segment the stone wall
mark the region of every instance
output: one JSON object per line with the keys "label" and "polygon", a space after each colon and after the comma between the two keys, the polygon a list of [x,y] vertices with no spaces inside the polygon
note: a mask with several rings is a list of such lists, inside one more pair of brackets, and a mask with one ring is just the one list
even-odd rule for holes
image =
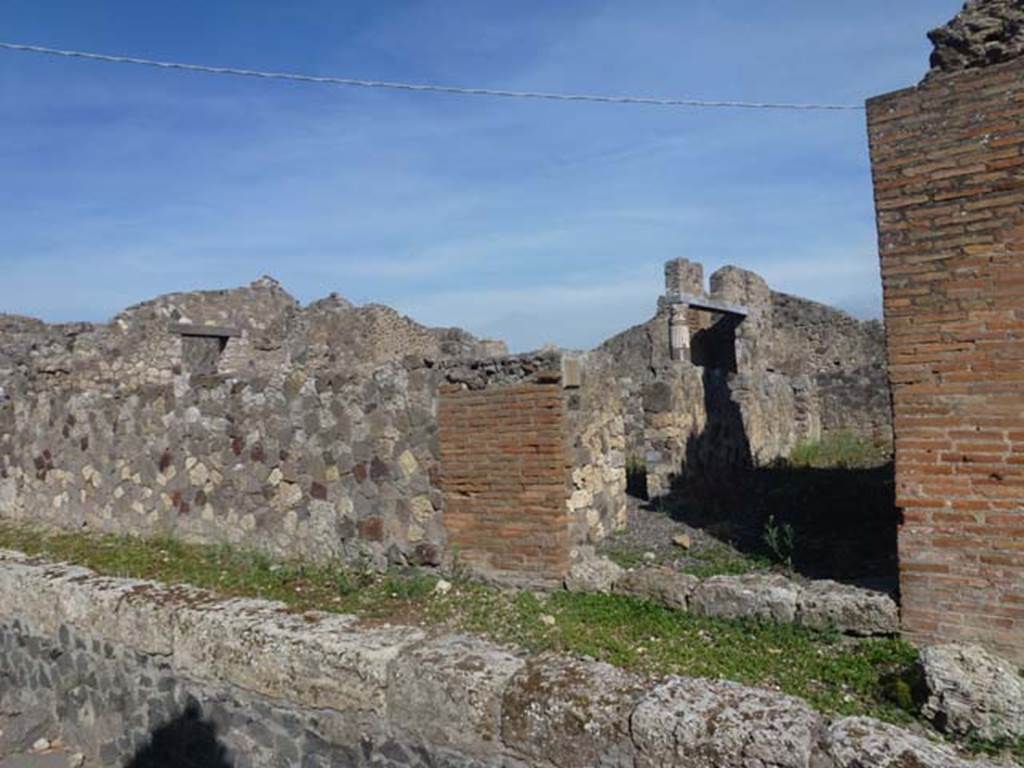
{"label": "stone wall", "polygon": [[690,306],[684,312],[687,352],[673,356],[671,326],[680,320],[677,309],[663,298],[654,318],[607,341],[597,350],[614,361],[608,367],[618,384],[624,415],[627,453],[647,466],[649,493],[657,496],[670,490],[672,479],[683,471],[708,472],[766,463],[787,455],[800,442],[818,440],[830,433],[851,432],[883,445],[891,442],[891,422],[882,327],[877,321],[859,321],[842,312],[811,301],[772,291],[760,276],[729,266],[714,272],[705,290],[701,265],[677,259],[666,265],[666,295],[681,294],[699,302],[743,308],[744,316]]}
{"label": "stone wall", "polygon": [[890,397],[886,371],[884,330],[880,321],[861,321],[824,305],[782,293],[772,292],[770,347],[763,357],[763,365],[768,373],[778,372],[793,379],[797,401],[805,387],[811,404],[805,409],[797,409],[798,418],[812,422],[799,429],[822,436],[838,432],[852,432],[877,443],[890,444],[892,437]]}
{"label": "stone wall", "polygon": [[[438,389],[445,379],[441,363],[505,351],[502,344],[479,341],[459,330],[426,328],[382,306],[356,307],[335,295],[304,308],[266,277],[243,289],[167,295],[123,311],[108,325],[49,326],[28,318],[4,317],[0,329],[0,517],[64,528],[146,535],[171,535],[198,542],[227,542],[260,548],[279,556],[357,560],[380,568],[390,563],[440,564],[446,552],[436,419]],[[192,371],[189,343],[214,341],[212,370]]]}
{"label": "stone wall", "polygon": [[356,307],[335,293],[304,308],[272,279],[265,277],[238,289],[169,294],[126,309],[105,325],[83,324],[47,325],[30,318],[1,315],[0,385],[51,388],[59,385],[78,388],[170,383],[190,373],[183,354],[182,328],[229,329],[232,333],[216,363],[216,374],[237,377],[272,374],[297,368],[309,371],[364,371],[410,356],[433,360],[506,355],[504,343],[477,339],[460,329],[428,328],[379,304]]}
{"label": "stone wall", "polygon": [[19,390],[0,408],[0,514],[5,518],[101,532],[175,536],[194,541],[242,544],[287,557],[396,559],[413,558],[435,563],[444,541],[440,497],[432,483],[438,452],[434,413],[438,373],[428,367],[393,363],[361,376],[299,370],[244,378],[219,376],[113,388],[52,388]]}
{"label": "stone wall", "polygon": [[931,768],[970,768],[948,749],[867,718],[828,719],[797,698],[722,681],[675,678],[651,682],[604,663],[549,655],[532,656],[475,637],[433,634],[415,627],[364,625],[351,616],[319,613],[291,614],[280,604],[257,600],[220,600],[201,590],[126,579],[100,578],[84,568],[31,561],[16,553],[0,552],[0,711],[42,726],[100,765],[228,765],[244,768],[353,766],[483,768],[590,768],[594,766],[642,768],[685,764],[695,755],[710,768],[737,766],[869,768],[908,764]]}
{"label": "stone wall", "polygon": [[[336,295],[302,308],[275,283],[265,278],[244,289],[164,296],[124,311],[108,326],[51,326],[26,318],[4,318],[0,381],[0,517],[73,530],[173,536],[196,542],[228,542],[292,558],[340,559],[381,568],[390,564],[449,565],[456,553],[488,576],[553,583],[564,575],[574,545],[601,538],[623,522],[625,506],[621,419],[613,401],[600,396],[604,378],[585,373],[579,361],[573,362],[571,390],[563,386],[563,359],[559,352],[509,357],[500,343],[479,341],[457,329],[427,329],[382,306],[356,308]],[[492,409],[470,408],[450,419],[456,404],[479,400],[500,404]],[[544,518],[542,531],[529,528]]]}
{"label": "stone wall", "polygon": [[[919,86],[870,100],[868,110],[896,433],[897,502],[905,518],[900,533],[901,589],[905,629],[917,640],[977,640],[1019,661],[1024,660],[1024,428],[1024,204],[1024,58],[1002,64],[934,75]],[[950,32],[976,24],[976,12],[1012,5],[1008,3],[972,3]],[[1019,42],[1019,29],[1002,42],[1011,47]]]}
{"label": "stone wall", "polygon": [[968,0],[960,14],[947,24],[930,32],[929,37],[935,46],[931,58],[932,76],[987,66],[1012,60],[1024,53],[1024,5],[1018,0]]}
{"label": "stone wall", "polygon": [[666,266],[667,292],[746,307],[745,318],[662,300],[655,318],[586,354],[553,352],[508,357],[502,343],[478,340],[459,329],[429,329],[382,306],[356,307],[335,294],[303,308],[269,277],[239,289],[166,295],[129,308],[107,325],[48,325],[23,317],[0,318],[0,517],[77,530],[175,536],[198,542],[231,542],[286,557],[341,558],[380,567],[390,564],[448,565],[455,553],[496,578],[558,580],[578,547],[593,544],[625,524],[626,455],[646,461],[650,491],[664,494],[680,471],[725,473],[784,455],[801,439],[813,439],[832,429],[850,429],[885,440],[889,422],[877,353],[878,329],[816,304],[771,292],[761,277],[732,267],[718,271],[705,291],[700,265],[677,259]]}
{"label": "stone wall", "polygon": [[575,544],[595,544],[626,525],[627,508],[625,460],[626,454],[624,404],[614,376],[609,375],[607,368],[611,361],[600,353],[593,352],[583,355],[574,355],[564,358],[562,383],[564,390],[570,472],[569,487],[570,540]]}

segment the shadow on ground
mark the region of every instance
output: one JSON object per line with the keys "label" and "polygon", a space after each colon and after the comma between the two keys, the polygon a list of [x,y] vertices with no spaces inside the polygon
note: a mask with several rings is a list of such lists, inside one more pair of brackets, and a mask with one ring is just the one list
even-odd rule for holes
{"label": "shadow on ground", "polygon": [[[770,559],[812,579],[829,579],[898,594],[897,532],[900,514],[895,506],[893,465],[816,468],[780,462],[767,467],[755,467],[739,404],[733,400],[729,366],[703,369],[707,422],[703,432],[692,437],[687,446],[686,468],[667,496],[648,502],[650,511],[661,511],[677,521],[699,529],[747,554]],[[632,478],[630,485],[634,493],[647,490],[639,478]]]}
{"label": "shadow on ground", "polygon": [[[679,481],[672,493],[649,504],[650,513],[662,512],[677,521],[699,529],[745,553],[779,562],[789,558],[794,571],[811,579],[829,579],[896,594],[898,582],[897,533],[899,515],[894,503],[893,464],[870,468],[811,468],[784,466],[751,469],[723,484],[704,480]],[[770,544],[770,530],[775,529],[776,547]]]}

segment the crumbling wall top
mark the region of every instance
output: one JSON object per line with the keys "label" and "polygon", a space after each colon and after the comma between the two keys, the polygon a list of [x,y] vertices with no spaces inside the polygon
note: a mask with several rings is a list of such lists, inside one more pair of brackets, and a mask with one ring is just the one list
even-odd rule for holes
{"label": "crumbling wall top", "polygon": [[733,266],[724,266],[710,276],[711,295],[714,299],[725,302],[744,306],[752,310],[767,307],[771,301],[771,291],[765,279],[754,272]]}
{"label": "crumbling wall top", "polygon": [[701,263],[689,261],[688,259],[680,258],[665,262],[665,288],[667,294],[678,293],[692,295],[704,295],[703,267]]}
{"label": "crumbling wall top", "polygon": [[[412,356],[430,360],[503,356],[508,352],[503,342],[481,340],[458,328],[428,328],[383,305],[356,306],[335,293],[304,308],[273,279],[265,276],[242,288],[165,294],[125,309],[106,325],[77,324],[50,325],[32,318],[0,314],[0,381],[15,377],[31,379],[41,374],[59,374],[62,381],[90,386],[113,380],[122,383],[166,383],[178,373],[216,373],[247,378],[271,375],[286,369],[371,370],[386,363]],[[198,337],[209,337],[220,345],[195,345]]]}
{"label": "crumbling wall top", "polygon": [[929,32],[929,38],[934,45],[929,76],[978,68],[1009,61],[1024,55],[1024,0],[969,0],[959,14],[945,25]]}

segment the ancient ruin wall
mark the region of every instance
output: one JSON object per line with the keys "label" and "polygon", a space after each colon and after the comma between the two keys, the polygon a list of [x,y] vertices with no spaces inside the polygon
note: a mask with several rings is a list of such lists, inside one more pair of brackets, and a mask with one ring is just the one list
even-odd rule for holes
{"label": "ancient ruin wall", "polygon": [[[302,308],[274,282],[265,278],[244,289],[167,295],[124,311],[108,326],[51,326],[26,318],[4,318],[0,388],[0,517],[72,530],[171,536],[199,542],[229,542],[286,557],[353,561],[381,568],[391,564],[446,565],[459,552],[483,573],[521,581],[554,583],[566,572],[573,545],[601,538],[623,522],[625,504],[621,419],[613,402],[596,396],[601,380],[573,365],[572,398],[562,383],[562,356],[557,353],[503,358],[504,345],[480,341],[458,329],[428,329],[380,306],[356,308],[336,295]],[[491,412],[468,411],[465,418],[447,419],[460,391],[502,404]],[[538,405],[525,424],[512,424],[525,402]],[[547,527],[530,529],[543,508]],[[452,464],[460,450],[468,465]]]}
{"label": "ancient ruin wall", "polygon": [[[272,280],[264,279],[242,289],[167,295],[124,311],[108,326],[51,326],[21,318],[5,319],[0,369],[0,516],[72,529],[181,537],[189,540],[249,545],[283,556],[358,559],[380,567],[390,562],[440,563],[445,553],[436,422],[437,391],[444,378],[436,363],[500,349],[458,331],[427,329],[383,307],[356,308],[336,295],[303,309]],[[194,371],[182,327],[229,333],[210,370]]]}
{"label": "ancient ruin wall", "polygon": [[598,351],[615,361],[609,368],[621,391],[627,455],[646,466],[649,493],[656,496],[668,491],[674,478],[686,467],[693,471],[724,471],[786,457],[799,442],[818,440],[830,433],[849,432],[886,446],[892,437],[882,326],[876,321],[860,321],[840,311],[812,301],[772,291],[760,275],[730,266],[714,272],[706,289],[700,264],[678,259],[666,264],[666,291],[743,308],[747,314],[740,322],[719,312],[688,309],[685,314],[689,347],[684,355],[673,357],[671,331],[673,308],[663,299],[654,318],[607,341]]}
{"label": "ancient ruin wall", "polygon": [[947,24],[930,32],[929,37],[935,46],[931,58],[932,76],[984,67],[1012,60],[1024,53],[1024,5],[1018,0],[969,0],[959,14]]}
{"label": "ancient ruin wall", "polygon": [[570,466],[568,507],[570,519],[570,541],[575,545],[594,544],[624,527],[627,523],[625,405],[616,380],[606,368],[612,362],[607,356],[592,352],[564,358],[562,382],[566,406],[567,450]]}
{"label": "ancient ruin wall", "polygon": [[880,444],[892,443],[891,410],[886,368],[883,325],[878,321],[861,321],[825,305],[783,293],[772,292],[772,346],[766,362],[768,369],[796,378],[806,377],[816,400],[815,412],[807,415],[816,421],[821,435],[844,431],[849,431]]}
{"label": "ancient ruin wall", "polygon": [[314,375],[300,369],[244,379],[215,376],[196,381],[180,376],[175,382],[112,389],[32,389],[15,393],[0,409],[0,516],[75,530],[175,536],[194,541],[231,543],[258,547],[280,556],[369,558],[373,562],[389,554],[436,562],[444,543],[440,498],[430,481],[438,459],[433,412],[438,375],[426,367],[408,368],[396,362],[366,376]]}
{"label": "ancient ruin wall", "polygon": [[1021,661],[1024,657],[1024,312],[1024,58],[995,66],[933,76],[920,86],[873,99],[868,105],[896,438],[897,503],[905,515],[900,537],[902,610],[905,629],[918,640],[978,640]]}

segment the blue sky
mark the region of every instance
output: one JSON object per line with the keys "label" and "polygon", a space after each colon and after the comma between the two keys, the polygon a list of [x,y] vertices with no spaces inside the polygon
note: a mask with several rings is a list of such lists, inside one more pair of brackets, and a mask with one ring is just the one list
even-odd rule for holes
{"label": "blue sky", "polygon": [[[0,52],[0,310],[56,320],[106,320],[122,307],[164,292],[240,285],[268,273],[304,302],[336,290],[354,301],[387,303],[425,323],[460,326],[524,349],[550,342],[583,348],[650,316],[661,285],[661,263],[679,255],[704,262],[707,273],[728,262],[761,272],[774,287],[835,304],[864,317],[879,315],[880,286],[863,113],[778,113],[550,103],[343,89],[178,73]],[[956,14],[960,0],[859,0],[855,4],[814,0],[518,0],[293,0],[180,0],[170,3],[136,0],[5,0],[0,7],[0,40],[255,69],[517,89],[644,94],[715,99],[851,102],[913,84],[925,73],[930,49],[924,33]]]}

